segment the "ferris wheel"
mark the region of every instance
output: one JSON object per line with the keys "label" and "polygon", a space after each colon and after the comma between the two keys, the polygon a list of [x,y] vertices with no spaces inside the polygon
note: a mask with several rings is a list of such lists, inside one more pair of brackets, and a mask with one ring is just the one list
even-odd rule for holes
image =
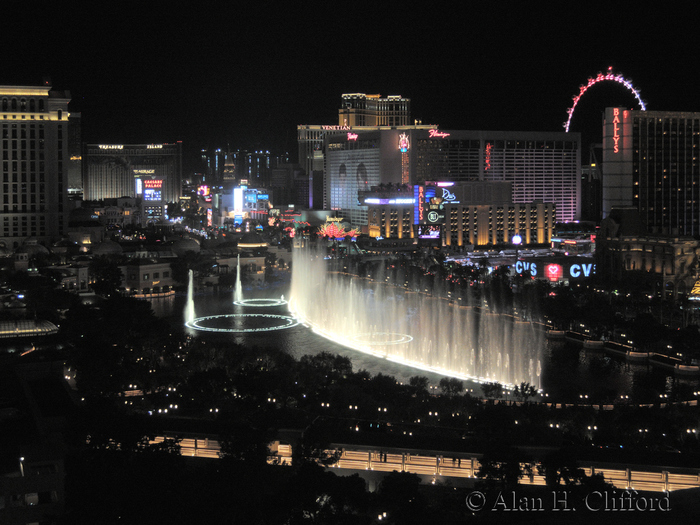
{"label": "ferris wheel", "polygon": [[640,95],[640,90],[633,86],[631,79],[625,79],[621,73],[617,74],[613,73],[611,65],[605,74],[599,72],[596,77],[589,77],[587,84],[580,86],[578,95],[573,96],[573,104],[567,111],[568,116],[567,120],[562,124],[567,133],[569,130],[574,111],[580,99],[590,88],[599,83],[609,81],[615,82],[620,84],[630,91],[635,97],[642,111],[646,111],[646,106]]}

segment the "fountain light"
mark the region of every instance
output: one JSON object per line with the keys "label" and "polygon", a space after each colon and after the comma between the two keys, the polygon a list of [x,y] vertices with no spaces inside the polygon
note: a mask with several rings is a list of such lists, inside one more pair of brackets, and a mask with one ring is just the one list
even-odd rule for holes
{"label": "fountain light", "polygon": [[543,335],[532,324],[494,313],[474,305],[470,308],[461,308],[448,300],[425,293],[416,293],[385,283],[382,275],[373,282],[328,270],[323,257],[315,257],[310,249],[297,249],[293,255],[290,312],[303,324],[312,328],[315,333],[344,346],[400,364],[454,378],[480,382],[498,382],[509,390],[524,381],[538,388],[541,382],[541,354],[544,346]]}
{"label": "fountain light", "polygon": [[234,305],[246,307],[275,307],[287,305],[289,303],[283,299],[259,298],[261,299],[247,299],[237,300],[233,302]]}
{"label": "fountain light", "polygon": [[[297,325],[298,321],[294,317],[282,315],[268,314],[225,314],[221,315],[207,316],[193,319],[191,322],[184,323],[189,328],[201,331],[225,333],[246,333],[263,332],[279,330],[290,328]],[[206,323],[215,322],[222,319],[251,319],[249,318],[268,319],[275,319],[283,323],[271,326],[251,328],[242,327],[238,328],[228,327],[207,326]]]}

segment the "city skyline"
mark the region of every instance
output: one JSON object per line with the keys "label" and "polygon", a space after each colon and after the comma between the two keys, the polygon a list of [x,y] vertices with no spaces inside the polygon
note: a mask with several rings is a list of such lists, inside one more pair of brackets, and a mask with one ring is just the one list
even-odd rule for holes
{"label": "city skyline", "polygon": [[[696,17],[664,12],[645,14],[620,6],[567,7],[566,13],[552,8],[511,3],[465,8],[458,4],[441,11],[410,11],[395,7],[350,8],[337,10],[325,4],[265,4],[233,8],[206,2],[185,9],[158,12],[127,3],[109,11],[77,13],[47,6],[38,20],[33,9],[13,2],[10,8],[17,20],[33,19],[32,25],[17,24],[5,34],[7,60],[0,82],[6,85],[36,85],[48,74],[55,89],[71,91],[70,111],[82,113],[84,143],[161,143],[183,141],[188,162],[203,146],[296,151],[296,125],[336,123],[342,94],[356,92],[401,95],[411,99],[411,118],[446,129],[536,131],[561,131],[578,86],[609,67],[633,80],[649,110],[698,111],[690,86],[698,79],[690,57],[697,37],[691,26]],[[601,85],[585,95],[577,108],[570,130],[582,132],[584,149],[602,127],[602,111],[605,106],[636,106],[634,96],[619,85]]]}

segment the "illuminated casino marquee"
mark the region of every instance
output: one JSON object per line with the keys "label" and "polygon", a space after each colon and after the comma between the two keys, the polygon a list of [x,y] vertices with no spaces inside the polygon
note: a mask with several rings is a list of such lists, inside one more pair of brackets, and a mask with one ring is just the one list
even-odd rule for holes
{"label": "illuminated casino marquee", "polygon": [[155,179],[144,179],[143,182],[143,187],[147,189],[158,189],[162,188],[163,182],[163,180]]}
{"label": "illuminated casino marquee", "polygon": [[415,198],[370,198],[364,198],[364,204],[383,205],[398,204],[407,205],[415,203]]}

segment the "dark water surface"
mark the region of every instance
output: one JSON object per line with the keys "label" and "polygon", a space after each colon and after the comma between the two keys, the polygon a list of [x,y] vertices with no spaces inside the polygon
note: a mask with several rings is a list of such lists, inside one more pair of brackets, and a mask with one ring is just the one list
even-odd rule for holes
{"label": "dark water surface", "polygon": [[[675,378],[671,371],[642,363],[628,362],[622,357],[607,354],[601,350],[588,350],[568,341],[546,341],[542,359],[542,384],[548,400],[555,402],[601,403],[626,402],[647,403],[694,398],[693,392],[700,390],[700,378]],[[229,333],[195,332],[195,336],[218,341],[229,341],[247,346],[274,347],[285,351],[297,359],[306,354],[315,354],[325,351],[346,356],[352,361],[354,371],[363,369],[374,375],[381,373],[393,376],[402,382],[408,382],[409,378],[416,375],[427,376],[432,385],[437,385],[443,376],[411,367],[344,347],[318,335],[302,324],[287,329],[263,332],[241,333]],[[215,293],[209,289],[195,295],[195,312],[198,317],[225,314],[267,314],[290,315],[287,307],[249,307],[233,305],[233,292]],[[184,295],[152,300],[152,305],[156,315],[169,319],[175,326],[182,327],[186,299]],[[285,320],[246,318],[240,318],[235,321],[219,321],[219,325],[262,327],[289,324]],[[244,298],[288,298],[288,287],[280,286],[276,288],[244,290]],[[481,394],[479,383],[465,382],[465,387]]]}

